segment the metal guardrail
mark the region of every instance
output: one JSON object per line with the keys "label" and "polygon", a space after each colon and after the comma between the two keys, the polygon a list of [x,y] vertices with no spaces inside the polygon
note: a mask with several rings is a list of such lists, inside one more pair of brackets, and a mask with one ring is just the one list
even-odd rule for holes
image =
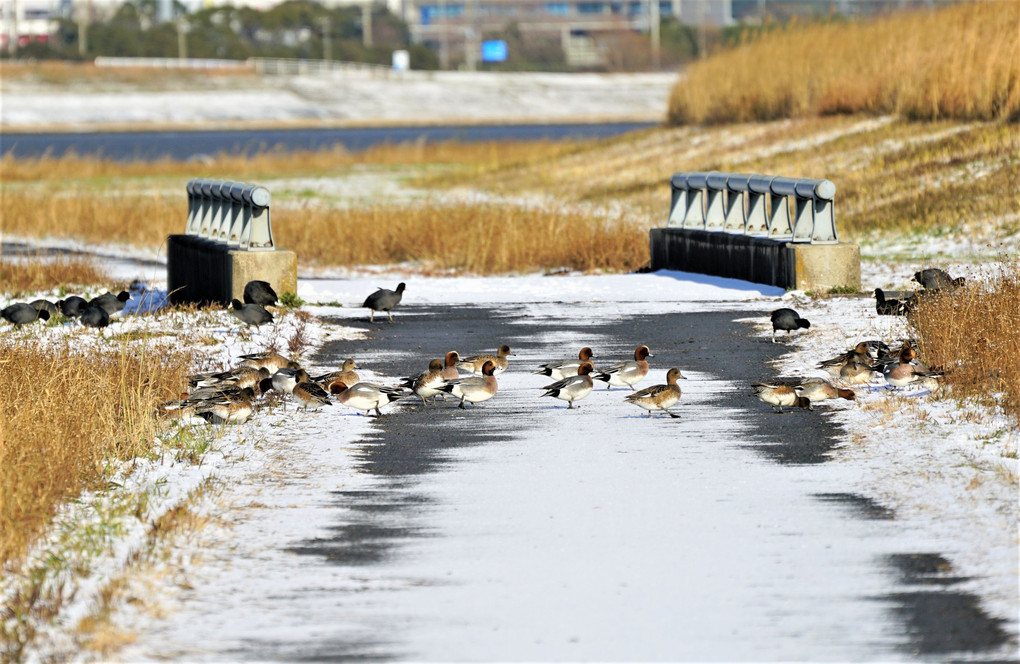
{"label": "metal guardrail", "polygon": [[[671,179],[671,205],[667,226],[787,240],[797,243],[830,244],[838,243],[833,210],[836,187],[831,181],[824,179],[800,179],[775,176],[714,172],[675,173]],[[791,217],[791,197],[794,211]]]}
{"label": "metal guardrail", "polygon": [[188,213],[186,234],[200,237],[245,251],[270,251],[275,249],[272,233],[269,207],[271,198],[269,190],[262,186],[248,183],[198,178],[189,181],[186,187],[188,198]]}
{"label": "metal guardrail", "polygon": [[206,58],[173,58],[97,56],[94,60],[95,66],[113,68],[119,67],[130,68],[186,69],[208,70],[213,69],[251,69],[251,64],[243,60],[214,59]]}
{"label": "metal guardrail", "polygon": [[327,60],[290,59],[284,58],[261,58],[255,57],[247,60],[257,74],[285,74],[289,75],[300,74],[316,74],[338,72],[361,72],[386,77],[402,73],[389,66],[369,63]]}

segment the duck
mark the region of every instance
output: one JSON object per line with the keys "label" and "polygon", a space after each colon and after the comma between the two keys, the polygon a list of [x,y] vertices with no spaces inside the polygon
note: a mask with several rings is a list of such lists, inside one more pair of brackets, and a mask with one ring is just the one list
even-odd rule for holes
{"label": "duck", "polygon": [[783,413],[782,406],[805,408],[812,411],[811,401],[807,397],[798,395],[794,385],[785,383],[757,383],[752,385],[755,394],[762,402],[772,405],[774,410],[778,413]]}
{"label": "duck", "polygon": [[401,302],[402,295],[406,288],[406,284],[402,282],[397,285],[396,290],[389,290],[384,288],[380,288],[368,296],[365,300],[361,307],[370,308],[370,322],[374,322],[374,313],[377,311],[385,311],[387,314],[391,323],[393,322],[391,310]]}
{"label": "duck", "polygon": [[310,381],[302,381],[293,386],[292,393],[297,400],[302,403],[303,410],[317,410],[324,406],[332,406],[329,394],[317,383]]}
{"label": "duck", "polygon": [[262,324],[271,323],[274,319],[273,315],[260,305],[256,304],[244,304],[239,299],[233,298],[230,304],[232,315],[248,326],[254,326],[258,329]]}
{"label": "duck", "polygon": [[916,354],[911,347],[904,347],[901,352],[897,362],[891,362],[883,367],[883,373],[888,384],[893,387],[904,388],[912,384],[924,382],[929,383],[926,379],[937,379],[943,375],[939,372],[931,371],[920,365],[916,358]]}
{"label": "duck", "polygon": [[404,388],[384,386],[367,382],[360,382],[351,386],[339,381],[332,384],[330,390],[338,402],[353,409],[365,411],[366,417],[374,409],[377,416],[381,416],[380,408],[409,394]]}
{"label": "duck", "polygon": [[260,353],[246,354],[239,356],[241,360],[240,365],[253,367],[257,369],[266,368],[273,373],[282,368],[297,369],[301,368],[299,363],[288,359],[273,350]]}
{"label": "duck", "polygon": [[870,382],[873,373],[881,369],[868,362],[854,359],[849,361],[840,368],[838,376],[844,382],[850,384],[861,384]]}
{"label": "duck", "polygon": [[773,330],[772,333],[772,342],[776,343],[775,336],[776,330],[784,330],[788,332],[788,341],[792,338],[792,331],[802,328],[805,329],[810,329],[810,322],[806,319],[802,318],[796,311],[790,308],[781,308],[772,312],[770,316]]}
{"label": "duck", "polygon": [[246,399],[250,400],[254,399],[256,395],[261,393],[260,386],[254,386],[242,388],[230,385],[223,386],[207,386],[194,389],[191,393],[186,396],[186,400],[192,403],[196,403],[209,400],[236,399]]}
{"label": "duck", "polygon": [[494,375],[498,375],[507,369],[508,365],[508,356],[513,355],[509,346],[504,344],[497,349],[496,354],[483,354],[462,358],[456,365],[459,370],[463,370],[476,375],[483,375],[482,370],[485,363],[491,361],[494,365]]}
{"label": "duck", "polygon": [[353,358],[347,358],[340,366],[338,371],[335,371],[311,378],[312,382],[318,383],[325,390],[328,392],[332,383],[337,382],[343,382],[347,385],[352,385],[360,381],[359,375],[356,373],[357,363]]}
{"label": "duck", "polygon": [[276,371],[272,376],[271,383],[274,390],[287,394],[292,394],[296,384],[310,381],[309,377],[307,373],[304,369],[295,369],[283,368]]}
{"label": "duck", "polygon": [[246,304],[256,304],[264,307],[275,306],[279,299],[275,291],[269,282],[261,280],[251,280],[245,286],[243,292],[243,302]]}
{"label": "duck", "polygon": [[463,409],[466,401],[475,404],[491,399],[497,393],[498,387],[495,377],[497,365],[493,360],[487,360],[482,365],[481,376],[469,376],[448,381],[441,386],[442,391],[460,398],[459,407]]}
{"label": "duck", "polygon": [[428,369],[420,373],[415,376],[404,379],[402,386],[406,387],[419,396],[422,400],[423,405],[429,404],[427,400],[430,396],[435,404],[435,397],[441,393],[441,386],[446,382],[442,376],[444,361],[439,359],[432,359],[429,364]]}
{"label": "duck", "polygon": [[576,375],[563,378],[543,388],[546,392],[541,396],[548,396],[567,401],[569,409],[573,409],[573,403],[586,397],[592,392],[594,385],[590,374],[595,370],[591,362],[585,361],[578,366]]}
{"label": "duck", "polygon": [[648,365],[647,358],[654,357],[648,346],[643,345],[636,348],[634,354],[634,359],[618,363],[596,374],[593,378],[607,382],[607,391],[614,386],[620,387],[627,386],[634,390],[634,385],[648,374]]}
{"label": "duck", "polygon": [[88,301],[79,296],[71,296],[61,300],[56,303],[57,307],[64,316],[68,318],[78,318],[83,310],[89,305]]}
{"label": "duck", "polygon": [[914,299],[908,298],[903,300],[892,298],[886,298],[884,291],[880,288],[875,288],[874,293],[876,300],[876,311],[878,315],[896,316],[897,315],[906,315],[917,301]]}
{"label": "duck", "polygon": [[196,406],[193,413],[212,424],[242,424],[250,418],[253,412],[253,407],[250,402],[242,401],[208,401]]}
{"label": "duck", "polygon": [[539,369],[533,372],[535,374],[548,376],[555,381],[572,378],[577,374],[577,369],[584,363],[592,359],[594,356],[592,349],[588,346],[581,348],[576,359],[570,359],[558,362],[554,362],[541,365]]}
{"label": "duck", "polygon": [[40,319],[45,321],[49,320],[50,316],[49,312],[44,309],[38,310],[30,304],[26,303],[16,303],[8,306],[0,311],[0,316],[17,327],[28,324]]}
{"label": "duck", "polygon": [[855,400],[856,396],[855,392],[849,389],[839,388],[820,378],[810,378],[801,381],[799,385],[793,386],[797,396],[804,397],[813,402],[831,399],[842,398],[848,400]]}
{"label": "duck", "polygon": [[832,358],[819,362],[817,367],[825,370],[834,376],[838,376],[841,369],[846,363],[854,360],[861,361],[871,361],[870,348],[868,342],[861,341],[851,349]]}
{"label": "duck", "polygon": [[681,417],[668,409],[678,401],[683,393],[677,383],[677,379],[686,379],[678,368],[668,369],[666,376],[666,384],[655,385],[627,395],[624,400],[647,410],[650,418],[654,410],[662,410],[674,418]]}
{"label": "duck", "polygon": [[88,304],[91,306],[101,307],[109,316],[122,311],[131,296],[128,291],[122,291],[115,295],[111,292],[107,292],[90,300]]}
{"label": "duck", "polygon": [[444,367],[441,374],[444,380],[451,380],[459,377],[459,372],[456,364],[460,361],[460,357],[458,351],[450,351],[445,355],[444,362]]}
{"label": "duck", "polygon": [[240,388],[251,387],[272,376],[268,368],[256,368],[243,365],[228,371],[198,374],[189,377],[189,384],[191,388],[221,385],[232,385]]}

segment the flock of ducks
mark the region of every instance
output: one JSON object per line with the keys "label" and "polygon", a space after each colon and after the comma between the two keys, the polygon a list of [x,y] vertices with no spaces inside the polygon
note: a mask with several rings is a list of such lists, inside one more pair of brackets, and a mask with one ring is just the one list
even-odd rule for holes
{"label": "flock of ducks", "polygon": [[[829,373],[839,385],[821,378],[794,379],[752,384],[753,392],[762,401],[772,406],[777,413],[781,413],[783,407],[797,407],[813,410],[813,403],[830,399],[854,400],[857,394],[848,387],[872,382],[876,374],[881,374],[888,386],[894,388],[919,387],[937,390],[944,372],[930,368],[918,357],[915,343],[909,340],[892,349],[885,342],[878,340],[860,341],[852,348],[834,357],[821,361],[816,367]],[[953,292],[964,284],[964,277],[954,278],[940,268],[928,268],[915,273],[913,279],[924,289],[901,299],[888,299],[881,289],[875,289],[876,310],[879,315],[907,315],[915,309],[918,302],[925,298]],[[773,343],[777,331],[787,331],[788,336],[798,329],[810,329],[810,322],[802,317],[793,309],[783,308],[771,313]]]}
{"label": "flock of ducks", "polygon": [[[235,424],[247,421],[271,391],[284,398],[292,397],[304,411],[339,404],[369,414],[381,416],[383,407],[405,397],[417,396],[424,406],[437,405],[437,399],[452,395],[462,408],[489,400],[498,393],[497,376],[507,370],[512,350],[503,344],[495,352],[463,357],[456,351],[449,351],[443,359],[433,359],[424,371],[405,378],[397,385],[384,385],[359,379],[356,360],[348,358],[338,370],[314,377],[297,363],[273,351],[239,356],[237,366],[227,371],[197,374],[190,377],[188,391],[176,399],[159,404],[157,412],[160,416],[184,419],[199,418],[213,424]],[[641,345],[634,351],[634,359],[617,363],[598,372],[591,361],[594,355],[590,347],[582,348],[576,358],[542,365],[532,373],[555,379],[543,387],[543,395],[566,401],[568,410],[592,392],[595,380],[605,381],[608,391],[615,387],[629,387],[634,391],[625,397],[625,401],[646,410],[649,416],[658,409],[675,418],[680,417],[669,409],[680,400],[681,390],[676,381],[686,378],[674,367],[666,373],[666,383],[639,390],[634,386],[648,374],[648,358],[653,356],[647,346]]]}

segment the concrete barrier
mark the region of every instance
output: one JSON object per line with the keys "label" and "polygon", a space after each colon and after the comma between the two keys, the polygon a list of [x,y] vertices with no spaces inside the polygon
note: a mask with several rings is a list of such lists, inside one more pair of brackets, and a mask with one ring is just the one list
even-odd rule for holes
{"label": "concrete barrier", "polygon": [[860,257],[858,245],[838,242],[834,211],[835,186],[831,181],[756,175],[711,172],[707,173],[677,173],[671,177],[671,203],[666,227],[652,229],[650,239],[651,269],[673,269],[746,280],[791,289],[819,291],[860,287]]}
{"label": "concrete barrier", "polygon": [[270,215],[270,191],[258,185],[207,179],[193,179],[187,183],[188,213],[185,233],[168,236],[168,282],[169,298],[172,303],[226,303],[235,298],[242,299],[244,286],[250,281],[257,279],[269,282],[277,293],[297,292],[296,253],[276,247],[272,234]]}

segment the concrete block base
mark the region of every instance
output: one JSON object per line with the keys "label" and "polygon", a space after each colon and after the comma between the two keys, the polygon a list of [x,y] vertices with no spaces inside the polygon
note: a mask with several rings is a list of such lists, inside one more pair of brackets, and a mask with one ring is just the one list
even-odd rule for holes
{"label": "concrete block base", "polygon": [[651,270],[671,269],[745,280],[790,289],[824,291],[834,288],[860,288],[860,258],[858,246],[844,243],[825,245],[797,244],[765,238],[708,231],[673,228],[657,228],[650,231]]}
{"label": "concrete block base", "polygon": [[297,260],[294,251],[279,249],[271,251],[241,251],[191,235],[169,235],[168,240],[168,266],[167,273],[169,298],[172,303],[227,303],[232,299],[242,299],[244,287],[251,280],[268,281],[279,295],[289,292],[297,293]]}

